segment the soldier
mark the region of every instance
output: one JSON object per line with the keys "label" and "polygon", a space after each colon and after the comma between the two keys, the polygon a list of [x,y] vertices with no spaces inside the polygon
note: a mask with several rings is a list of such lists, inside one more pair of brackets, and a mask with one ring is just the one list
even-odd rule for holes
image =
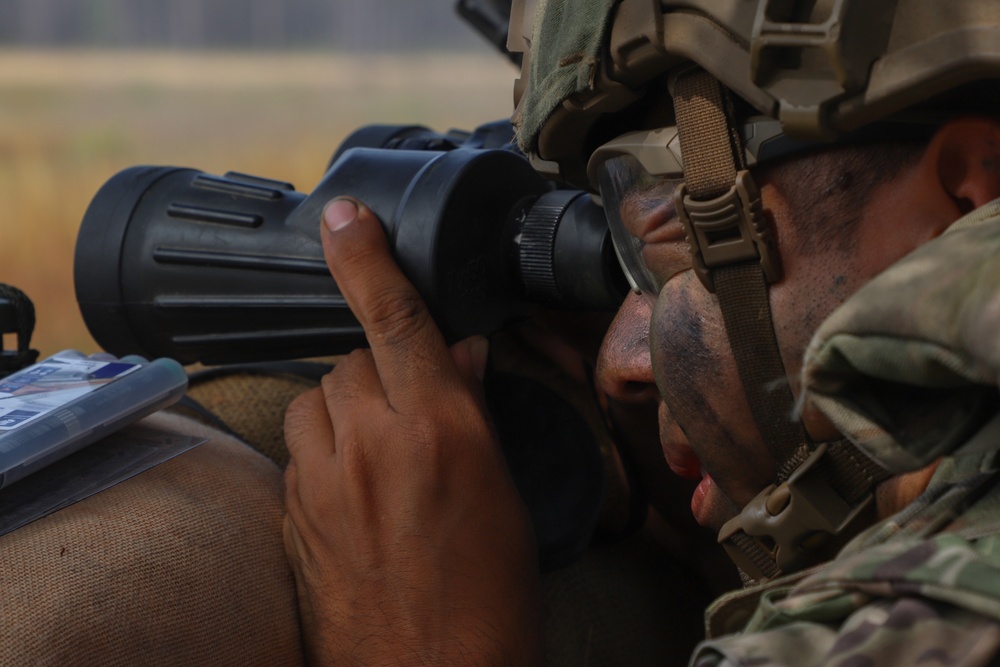
{"label": "soldier", "polygon": [[[540,170],[599,193],[633,290],[605,345],[600,378],[614,397],[632,401],[656,380],[662,450],[674,471],[701,479],[691,503],[698,522],[716,529],[751,586],[711,606],[707,639],[692,657],[692,664],[989,664],[1000,648],[996,510],[1000,296],[1000,117],[996,115],[1000,69],[1000,7],[972,0],[943,4],[929,0],[796,2],[753,1],[547,0],[535,11],[516,2],[511,40],[527,50],[516,115],[521,145]],[[310,652],[319,662],[525,664],[541,660],[538,588],[528,525],[500,458],[480,397],[485,345],[476,338],[447,349],[415,292],[392,264],[380,227],[365,207],[340,199],[325,209],[323,239],[330,269],[368,333],[373,349],[352,354],[317,391],[294,403],[285,423],[293,462],[287,473],[285,543],[296,572]]]}

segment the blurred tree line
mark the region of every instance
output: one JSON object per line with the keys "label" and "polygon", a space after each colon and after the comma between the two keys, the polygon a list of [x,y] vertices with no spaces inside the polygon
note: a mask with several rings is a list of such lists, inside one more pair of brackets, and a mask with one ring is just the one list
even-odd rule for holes
{"label": "blurred tree line", "polygon": [[454,13],[454,0],[0,0],[0,45],[39,46],[257,48],[321,48],[350,51],[380,50],[455,49],[482,46],[485,42]]}

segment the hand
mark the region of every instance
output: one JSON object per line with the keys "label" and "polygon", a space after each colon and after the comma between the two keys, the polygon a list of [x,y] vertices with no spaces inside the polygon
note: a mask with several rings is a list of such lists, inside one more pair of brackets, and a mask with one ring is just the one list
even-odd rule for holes
{"label": "hand", "polygon": [[509,475],[484,406],[481,381],[487,353],[485,338],[466,339],[449,350],[420,297],[393,262],[381,225],[367,208],[341,198],[328,204],[321,233],[327,263],[343,295],[366,331],[371,349],[352,352],[322,381],[322,386],[298,398],[286,413],[285,436],[292,459],[286,472],[285,544],[297,581],[307,647],[314,662],[362,664],[528,664],[540,662],[541,628],[536,549],[527,515]]}

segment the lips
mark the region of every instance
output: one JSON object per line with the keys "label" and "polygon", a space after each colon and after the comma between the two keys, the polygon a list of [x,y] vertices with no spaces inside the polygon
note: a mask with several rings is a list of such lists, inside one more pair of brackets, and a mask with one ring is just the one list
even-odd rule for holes
{"label": "lips", "polygon": [[684,479],[695,480],[701,479],[702,475],[701,464],[694,450],[688,443],[685,435],[670,415],[664,403],[660,401],[658,408],[658,415],[660,442],[663,454],[670,469],[676,474]]}
{"label": "lips", "polygon": [[700,480],[691,497],[691,511],[696,521],[702,526],[710,526],[712,501],[710,497],[715,489],[715,482],[702,468],[701,463],[694,450],[688,443],[682,431],[670,417],[665,405],[661,401],[659,413],[661,447],[669,468],[680,477],[691,480]]}
{"label": "lips", "polygon": [[692,495],[690,507],[696,522],[703,526],[710,527],[712,523],[709,509],[712,505],[710,497],[715,487],[714,479],[702,470],[700,461],[688,444],[680,444],[675,441],[671,443],[661,443],[664,455],[671,470],[677,475],[689,480],[700,480]]}
{"label": "lips", "polygon": [[719,528],[713,525],[711,507],[712,503],[710,497],[715,487],[714,481],[711,476],[705,475],[694,491],[691,501],[691,510],[696,522],[701,526]]}
{"label": "lips", "polygon": [[702,478],[702,473],[700,461],[692,449],[686,444],[660,442],[668,465],[673,472],[684,479],[697,480]]}

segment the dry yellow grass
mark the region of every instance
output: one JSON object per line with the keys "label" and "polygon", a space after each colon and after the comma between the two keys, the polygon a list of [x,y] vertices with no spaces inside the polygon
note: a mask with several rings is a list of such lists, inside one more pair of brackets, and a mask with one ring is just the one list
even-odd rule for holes
{"label": "dry yellow grass", "polygon": [[36,304],[38,319],[33,346],[46,355],[65,348],[97,350],[78,313],[72,281],[72,263],[77,227],[96,190],[118,170],[138,164],[169,164],[199,168],[214,174],[234,170],[290,181],[305,192],[316,184],[333,150],[350,131],[370,123],[419,123],[437,129],[466,128],[509,115],[514,68],[497,56],[482,54],[356,57],[327,54],[253,54],[113,52],[0,52],[0,280],[24,289]]}

